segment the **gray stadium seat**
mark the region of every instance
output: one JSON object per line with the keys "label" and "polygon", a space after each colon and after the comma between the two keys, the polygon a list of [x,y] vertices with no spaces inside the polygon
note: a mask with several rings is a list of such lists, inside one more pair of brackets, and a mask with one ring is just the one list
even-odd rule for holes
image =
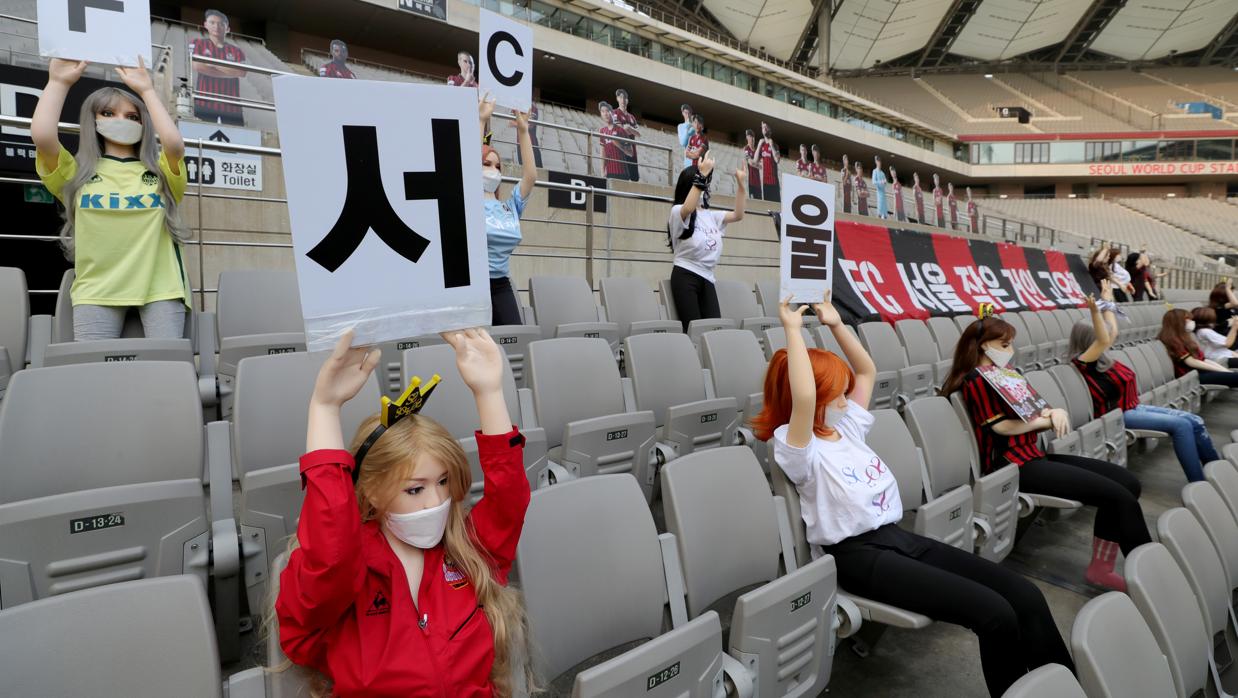
{"label": "gray stadium seat", "polygon": [[1039,348],[1019,313],[1011,312],[1005,312],[1000,315],[1001,319],[1015,328],[1015,336],[1011,342],[1016,353],[1012,364],[1023,372],[1042,369],[1044,365]]}
{"label": "gray stadium seat", "polygon": [[975,532],[971,489],[968,485],[965,472],[961,483],[939,494],[933,490],[922,451],[915,443],[902,418],[892,408],[872,411],[875,421],[866,439],[867,444],[888,466],[896,477],[904,512],[914,512],[913,529],[915,533],[940,541],[969,552],[973,552]]}
{"label": "gray stadium seat", "polygon": [[939,354],[943,360],[953,360],[954,351],[961,333],[960,329],[950,317],[931,317],[924,321],[937,345]]}
{"label": "gray stadium seat", "polygon": [[1070,670],[1059,664],[1048,664],[1029,672],[1013,684],[1003,693],[1002,698],[1087,698],[1074,675]]}
{"label": "gray stadium seat", "polygon": [[760,337],[765,329],[781,325],[777,314],[770,315],[765,313],[757,301],[750,284],[731,280],[717,280],[715,285],[722,317],[735,321],[741,329],[749,330]]}
{"label": "gray stadium seat", "polygon": [[28,291],[24,272],[20,268],[0,267],[0,399],[3,399],[9,379],[15,373],[25,368],[28,359],[33,367],[42,365],[42,350],[50,340],[51,318],[47,316],[31,316]]}
{"label": "gray stadium seat", "polygon": [[584,277],[536,276],[530,278],[529,296],[544,338],[583,337],[599,337],[605,339],[616,352],[620,337],[618,323],[606,322],[594,298],[592,290]]}
{"label": "gray stadium seat", "polygon": [[[171,695],[205,698],[221,695],[220,659],[212,629],[204,584],[189,574],[149,579],[139,579],[57,595],[0,612],[0,675],[4,676],[5,693],[14,696],[93,696],[101,698],[153,698]],[[57,657],[48,656],[53,647]]]}
{"label": "gray stadium seat", "polygon": [[445,340],[438,334],[429,334],[378,344],[381,355],[380,362],[374,373],[379,377],[379,385],[384,394],[393,400],[402,394],[408,383],[403,379],[402,364],[403,352],[407,350],[427,346],[445,344]]}
{"label": "gray stadium seat", "polygon": [[[826,556],[798,568],[784,517],[785,501],[770,494],[756,458],[747,447],[727,447],[685,456],[667,464],[661,471],[663,502],[668,532],[674,535],[684,573],[684,585],[689,617],[697,617],[726,595],[758,584],[762,585],[738,597],[730,625],[729,652],[755,670],[758,696],[818,696],[828,683],[831,671],[838,574],[832,557]],[[779,557],[787,572],[779,576]]]}
{"label": "gray stadium seat", "polygon": [[1204,469],[1206,481],[1212,484],[1228,507],[1233,516],[1238,520],[1238,471],[1230,460],[1218,460],[1205,465]]}
{"label": "gray stadium seat", "polygon": [[1051,338],[1041,318],[1043,313],[1035,311],[1023,311],[1017,314],[1023,322],[1028,334],[1028,338],[1037,351],[1037,359],[1042,366],[1046,367],[1057,364],[1059,360],[1057,353],[1058,346]]}
{"label": "gray stadium seat", "polygon": [[892,407],[900,410],[910,401],[929,396],[933,387],[933,364],[909,365],[905,351],[894,330],[893,326],[885,322],[869,322],[860,324],[858,328],[859,339],[875,363],[878,373],[876,383],[881,384],[885,379],[894,378],[898,386],[891,402],[883,396],[882,392],[874,388],[873,403],[877,408]]}
{"label": "gray stadium seat", "polygon": [[[701,319],[692,321],[689,325],[687,333],[694,344],[699,343],[700,337],[707,332],[720,329],[735,329],[739,327],[738,323],[728,318],[717,318],[713,319]],[[669,279],[659,280],[659,291],[666,317],[682,325],[675,307]]]}
{"label": "gray stadium seat", "polygon": [[[785,330],[780,326],[776,326],[767,329],[763,331],[763,343],[766,359],[770,359],[778,350],[786,348],[786,339]],[[806,347],[810,349],[818,346],[807,328],[801,328],[801,332],[805,342]]]}
{"label": "gray stadium seat", "polygon": [[[214,577],[216,619],[220,629],[221,655],[235,659],[238,639],[238,534],[233,515],[225,423],[203,426],[202,409],[197,397],[196,377],[189,363],[151,362],[98,363],[26,370],[15,375],[0,409],[0,561],[0,607],[7,608],[46,597],[130,579],[189,573],[206,583],[209,568]],[[209,506],[204,493],[204,471],[212,483]],[[93,409],[66,409],[66,401]]]}
{"label": "gray stadium seat", "polygon": [[1125,573],[1130,597],[1147,623],[1169,664],[1177,698],[1187,698],[1204,689],[1209,680],[1212,652],[1204,618],[1186,577],[1167,548],[1162,543],[1147,543],[1132,551],[1125,561]]}
{"label": "gray stadium seat", "polygon": [[656,294],[644,280],[628,277],[610,277],[599,280],[600,299],[609,320],[618,324],[620,338],[632,335],[659,332],[682,332],[681,323],[667,318],[657,299]]}
{"label": "gray stadium seat", "polygon": [[540,327],[534,324],[525,325],[509,325],[489,327],[488,330],[492,338],[505,352],[517,387],[522,388],[526,387],[526,364],[529,344],[542,338]]}
{"label": "gray stadium seat", "polygon": [[298,287],[295,272],[271,270],[232,270],[219,273],[216,320],[218,330],[219,352],[218,372],[221,417],[230,418],[232,407],[232,394],[238,363],[244,357],[306,351],[306,341]]}
{"label": "gray stadium seat", "polygon": [[[671,665],[680,669],[649,694],[657,696],[709,696],[723,664],[721,628],[717,615],[711,611],[687,623],[678,553],[672,534],[658,534],[640,488],[631,475],[621,474],[582,479],[534,492],[527,512],[515,562],[528,615],[530,639],[536,668],[548,681],[569,673],[584,661],[615,648],[646,640],[642,645],[576,675],[574,696],[613,696],[646,695],[647,681]],[[668,602],[676,628],[667,632],[664,617]]]}
{"label": "gray stadium seat", "polygon": [[1198,519],[1219,554],[1231,591],[1238,588],[1238,523],[1213,485],[1207,481],[1189,483],[1183,488],[1182,495],[1183,503]]}
{"label": "gray stadium seat", "polygon": [[627,392],[626,379],[621,379],[609,343],[599,338],[572,337],[533,342],[528,347],[528,382],[533,394],[535,425],[545,429],[550,461],[564,467],[572,477],[627,472],[636,477],[648,499],[652,497],[655,471],[655,417],[651,411],[636,411]]}
{"label": "gray stadium seat", "polygon": [[1091,421],[1082,416],[1077,427],[1075,420],[1077,414],[1070,411],[1067,401],[1057,383],[1048,372],[1039,370],[1027,372],[1025,376],[1030,386],[1053,408],[1066,409],[1070,418],[1072,431],[1059,438],[1052,429],[1041,432],[1039,439],[1048,452],[1072,455],[1089,456],[1087,449],[1098,443],[1103,447],[1104,436],[1102,423]]}
{"label": "gray stadium seat", "polygon": [[[287,537],[295,534],[303,498],[299,459],[305,451],[307,422],[305,406],[309,404],[318,372],[329,355],[324,352],[245,357],[240,362],[237,374],[231,437],[232,469],[240,488],[238,507],[243,545],[246,590],[252,614],[260,614],[266,603],[267,575],[272,560],[287,549]],[[358,426],[381,408],[378,379],[372,375],[358,395],[343,406],[340,417],[345,444],[350,442]]]}
{"label": "gray stadium seat", "polygon": [[55,366],[94,362],[157,361],[181,361],[193,365],[194,349],[189,339],[164,339],[125,338],[121,339],[99,340],[84,342],[70,342],[47,345],[43,366]]}
{"label": "gray stadium seat", "polygon": [[976,317],[973,315],[957,315],[952,318],[953,322],[955,325],[959,336],[969,326],[976,321]]}
{"label": "gray stadium seat", "polygon": [[1018,467],[1009,464],[986,475],[980,475],[978,464],[967,448],[972,437],[960,422],[948,400],[936,396],[912,402],[904,412],[908,429],[924,457],[928,473],[928,480],[935,492],[946,492],[968,486],[970,475],[975,525],[978,530],[975,539],[975,550],[980,556],[995,561],[1003,560],[1013,548],[1019,514]]}
{"label": "gray stadium seat", "polygon": [[[1086,383],[1076,367],[1072,365],[1059,365],[1051,368],[1047,371],[1060,389],[1065,402],[1053,406],[1067,408],[1073,429],[1080,431],[1082,452],[1085,456],[1124,465],[1126,448],[1124,423],[1120,409],[1111,410],[1119,414],[1111,416],[1108,422],[1093,414],[1093,404]],[[1112,434],[1108,429],[1116,429]]]}
{"label": "gray stadium seat", "polygon": [[1232,610],[1232,594],[1220,555],[1197,518],[1187,509],[1179,507],[1164,512],[1157,520],[1158,538],[1170,552],[1174,560],[1187,579],[1199,608],[1217,663],[1228,663],[1231,654],[1226,644],[1226,632]]}
{"label": "gray stadium seat", "polygon": [[1121,592],[1108,592],[1089,601],[1075,617],[1071,638],[1071,648],[1080,684],[1089,698],[1167,698],[1175,695],[1175,686],[1167,658],[1163,654],[1149,626],[1129,597]]}
{"label": "gray stadium seat", "polygon": [[[757,301],[764,315],[773,318],[779,318],[780,294],[780,281],[776,279],[768,279],[755,283]],[[815,313],[807,313],[804,317],[804,326],[812,329],[821,324]]]}
{"label": "gray stadium seat", "polygon": [[734,398],[740,409],[741,422],[738,432],[740,438],[752,447],[758,458],[768,470],[765,447],[757,442],[744,422],[753,418],[760,412],[763,402],[764,379],[767,366],[767,361],[758,341],[751,333],[745,330],[717,330],[701,335],[700,352],[703,368],[708,370],[715,396]]}
{"label": "gray stadium seat", "polygon": [[[475,436],[478,425],[478,415],[474,396],[459,374],[454,349],[445,343],[406,350],[403,354],[401,370],[401,382],[406,387],[415,375],[426,381],[437,373],[442,379],[420,414],[435,420],[450,432],[461,444],[469,461],[472,473],[471,502],[477,501],[483,493],[484,485]],[[504,397],[510,417],[525,437],[524,464],[531,488],[536,489],[541,481],[546,479],[545,470],[548,466],[545,430],[525,425],[532,413],[532,391],[517,388],[505,355],[502,380]]]}
{"label": "gray stadium seat", "polygon": [[623,341],[624,354],[637,410],[653,411],[658,429],[659,442],[669,449],[667,459],[686,455],[700,450],[736,444],[739,418],[736,398],[728,396],[715,398],[707,371],[702,370],[695,346],[685,335],[678,333],[660,333],[627,337]]}
{"label": "gray stadium seat", "polygon": [[[813,559],[806,537],[806,528],[803,520],[800,499],[797,489],[774,462],[771,442],[765,442],[769,450],[770,482],[775,495],[783,498],[785,505],[785,517],[789,528],[794,556],[798,565],[805,565]],[[931,619],[924,615],[865,598],[840,590],[840,599],[845,598],[854,603],[861,620],[907,629],[916,629],[926,627],[932,623]]]}
{"label": "gray stadium seat", "polygon": [[952,366],[952,356],[942,356],[927,323],[918,319],[905,319],[895,322],[895,330],[907,355],[908,365],[926,364],[932,366],[934,375],[933,386],[938,389],[947,378]]}

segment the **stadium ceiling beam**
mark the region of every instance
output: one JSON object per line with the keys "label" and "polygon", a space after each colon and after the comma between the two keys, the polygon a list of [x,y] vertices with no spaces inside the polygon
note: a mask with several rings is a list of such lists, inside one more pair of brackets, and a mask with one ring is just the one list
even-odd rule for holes
{"label": "stadium ceiling beam", "polygon": [[939,66],[946,58],[952,45],[955,41],[963,28],[974,14],[982,0],[954,0],[915,63],[915,68],[920,69],[927,65],[932,66]]}
{"label": "stadium ceiling beam", "polygon": [[813,0],[812,8],[799,37],[794,46],[791,56],[793,62],[808,63],[809,55],[802,55],[810,52],[812,46],[819,43],[817,27],[820,14],[827,4],[835,4],[831,12],[831,17],[836,11],[836,7],[841,5],[842,0]]}
{"label": "stadium ceiling beam", "polygon": [[831,4],[831,14],[830,12],[831,19],[834,19],[841,8],[845,0],[830,0]]}
{"label": "stadium ceiling beam", "polygon": [[1238,53],[1238,13],[1235,14],[1225,27],[1209,44],[1204,50],[1199,62],[1200,65],[1226,64],[1232,61]]}
{"label": "stadium ceiling beam", "polygon": [[1093,0],[1089,7],[1062,43],[1054,58],[1053,63],[1077,63],[1088,53],[1088,49],[1113,18],[1125,5],[1128,0]]}

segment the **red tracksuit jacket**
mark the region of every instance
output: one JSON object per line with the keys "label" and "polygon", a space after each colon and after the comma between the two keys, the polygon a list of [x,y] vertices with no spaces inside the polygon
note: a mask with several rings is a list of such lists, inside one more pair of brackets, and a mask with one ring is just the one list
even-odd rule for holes
{"label": "red tracksuit jacket", "polygon": [[[469,582],[455,566],[445,563],[443,545],[425,551],[417,605],[412,602],[404,569],[374,520],[362,524],[351,478],[354,457],[344,450],[318,450],[301,456],[300,464],[305,494],[298,530],[299,548],[294,550],[280,579],[280,591],[276,605],[282,649],[293,662],[314,668],[331,678],[338,696],[392,696],[487,697],[493,695],[489,678],[494,654],[492,630]],[[485,482],[484,496],[468,515],[478,546],[492,557],[495,578],[506,584],[531,496],[523,464],[523,437],[514,429],[505,435],[476,435]]]}

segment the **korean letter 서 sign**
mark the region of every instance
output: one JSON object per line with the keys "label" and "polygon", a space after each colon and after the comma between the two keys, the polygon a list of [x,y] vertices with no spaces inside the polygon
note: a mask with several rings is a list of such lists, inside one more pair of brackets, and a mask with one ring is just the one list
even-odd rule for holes
{"label": "korean letter \uc11c sign", "polygon": [[790,295],[792,303],[816,303],[821,301],[826,291],[831,289],[834,253],[834,214],[833,205],[835,193],[834,185],[783,173],[781,187],[782,208],[781,215],[782,226],[780,248],[780,300]]}
{"label": "korean letter \uc11c sign", "polygon": [[476,92],[449,87],[368,81],[327,81],[305,76],[280,76],[273,81],[298,281],[309,351],[329,349],[342,333],[355,326],[358,346],[489,323],[491,316],[481,189],[481,152],[477,134]]}

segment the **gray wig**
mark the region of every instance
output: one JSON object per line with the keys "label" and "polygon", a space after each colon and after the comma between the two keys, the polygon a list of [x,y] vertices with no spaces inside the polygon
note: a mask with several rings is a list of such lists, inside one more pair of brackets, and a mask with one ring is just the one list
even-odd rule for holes
{"label": "gray wig", "polygon": [[159,192],[164,208],[166,227],[177,242],[186,242],[190,236],[190,231],[180,218],[177,202],[159,166],[159,150],[149,112],[142,101],[130,92],[114,87],[106,87],[95,91],[84,100],[79,116],[80,132],[79,146],[75,158],[77,165],[76,174],[63,188],[62,197],[65,221],[60,233],[60,241],[68,259],[74,258],[75,203],[79,190],[95,176],[98,161],[103,151],[103,138],[96,132],[96,113],[120,100],[125,100],[135,105],[142,123],[142,140],[137,144],[139,161],[159,179]]}
{"label": "gray wig", "polygon": [[[1087,350],[1096,339],[1095,330],[1090,322],[1080,321],[1073,326],[1070,334],[1068,351],[1070,357],[1077,358]],[[1096,362],[1098,370],[1104,372],[1109,370],[1115,361],[1107,353],[1103,353]]]}

